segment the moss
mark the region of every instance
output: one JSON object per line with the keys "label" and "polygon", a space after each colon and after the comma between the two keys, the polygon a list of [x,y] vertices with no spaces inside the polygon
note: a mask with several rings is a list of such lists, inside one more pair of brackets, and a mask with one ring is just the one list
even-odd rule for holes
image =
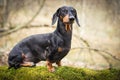
{"label": "moss", "polygon": [[4,67],[0,67],[0,80],[120,80],[120,70],[113,69],[109,70],[93,70],[84,68],[80,68],[66,67],[67,66],[56,68],[56,71],[52,73],[50,71],[49,73],[46,67],[38,67],[30,68],[26,67],[18,69],[17,70],[13,69],[8,70],[7,67],[3,66]]}

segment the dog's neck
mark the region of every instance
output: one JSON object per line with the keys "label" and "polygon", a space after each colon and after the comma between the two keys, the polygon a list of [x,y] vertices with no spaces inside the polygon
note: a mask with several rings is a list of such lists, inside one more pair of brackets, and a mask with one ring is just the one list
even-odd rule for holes
{"label": "dog's neck", "polygon": [[71,46],[72,33],[72,24],[70,24],[71,29],[68,31],[66,31],[65,27],[66,29],[66,27],[64,23],[59,19],[58,20],[57,27],[55,31],[59,36],[63,38],[66,44],[70,44]]}

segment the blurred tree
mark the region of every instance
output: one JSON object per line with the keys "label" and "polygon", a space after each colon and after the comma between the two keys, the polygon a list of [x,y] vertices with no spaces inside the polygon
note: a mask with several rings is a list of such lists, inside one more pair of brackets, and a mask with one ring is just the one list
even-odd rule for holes
{"label": "blurred tree", "polygon": [[5,27],[4,26],[5,18],[4,13],[5,15],[6,5],[6,0],[0,0],[0,28],[0,32],[3,31],[1,28]]}
{"label": "blurred tree", "polygon": [[[16,31],[25,27],[33,21],[40,12],[44,4],[45,0],[34,0],[35,1],[33,2],[33,0],[29,0],[30,1],[26,0],[0,0],[0,3],[1,7],[0,7],[2,10],[0,12],[1,12],[0,15],[0,34],[1,32],[0,37],[1,37]],[[39,6],[38,10],[33,14],[32,18],[28,19],[28,21],[21,26],[16,26],[18,27],[13,26],[11,22],[10,21],[12,20],[9,19],[8,21],[9,15],[11,19],[12,14],[13,16],[14,14],[12,13],[15,13],[21,10],[24,10],[25,8],[25,10],[32,7],[32,4],[35,5],[32,3],[37,3],[39,4],[33,7]]]}
{"label": "blurred tree", "polygon": [[[52,13],[53,15],[53,10],[55,11],[59,6],[68,5],[72,6],[76,8],[79,16],[81,16],[80,19],[81,28],[75,27],[74,27],[76,30],[76,34],[73,34],[76,39],[80,41],[77,43],[73,43],[78,46],[76,47],[71,49],[73,50],[76,49],[80,49],[80,51],[78,55],[80,56],[80,52],[84,54],[84,56],[88,55],[91,57],[91,61],[95,62],[96,59],[92,59],[97,57],[92,57],[96,54],[93,53],[95,53],[101,57],[103,57],[107,63],[108,63],[110,68],[113,62],[115,62],[111,60],[114,59],[116,63],[117,62],[120,62],[119,53],[119,47],[120,41],[118,41],[119,39],[120,31],[119,27],[120,29],[119,23],[120,25],[120,0],[71,0],[73,1],[67,0],[59,0],[61,1],[53,0],[10,0],[0,0],[0,37],[2,37],[12,33],[23,28],[30,26],[29,24],[33,21],[40,12],[42,7],[43,9],[43,13],[39,18],[42,16],[44,17],[43,14],[46,16],[47,15],[45,18],[50,17],[49,14]],[[83,30],[83,36],[80,34],[77,34],[81,32],[82,33]],[[45,4],[44,9],[43,7],[45,1]],[[111,47],[109,49],[109,46],[113,46]],[[88,61],[88,56],[86,58]],[[110,37],[108,36],[112,36],[112,38]],[[41,21],[43,19],[42,17]],[[118,44],[115,43],[118,42]],[[81,47],[79,47],[80,44]],[[84,51],[87,50],[87,52]],[[113,51],[113,52],[111,51],[112,49]]]}

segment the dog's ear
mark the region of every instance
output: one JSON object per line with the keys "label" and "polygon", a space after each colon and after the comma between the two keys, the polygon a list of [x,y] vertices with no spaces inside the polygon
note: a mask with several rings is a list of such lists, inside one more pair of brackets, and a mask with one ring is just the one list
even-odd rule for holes
{"label": "dog's ear", "polygon": [[75,17],[76,22],[80,28],[80,26],[79,21],[77,15],[77,11]]}
{"label": "dog's ear", "polygon": [[54,25],[58,18],[59,14],[60,7],[54,14],[52,18],[52,25]]}

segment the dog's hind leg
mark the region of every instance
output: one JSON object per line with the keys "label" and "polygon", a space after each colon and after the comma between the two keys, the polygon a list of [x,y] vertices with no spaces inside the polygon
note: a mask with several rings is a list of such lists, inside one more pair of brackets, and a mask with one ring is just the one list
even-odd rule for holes
{"label": "dog's hind leg", "polygon": [[24,53],[22,53],[23,62],[20,64],[20,66],[25,67],[33,67],[37,65],[33,62],[28,60],[28,59]]}
{"label": "dog's hind leg", "polygon": [[33,67],[37,65],[33,62],[26,62],[19,64],[23,67]]}

